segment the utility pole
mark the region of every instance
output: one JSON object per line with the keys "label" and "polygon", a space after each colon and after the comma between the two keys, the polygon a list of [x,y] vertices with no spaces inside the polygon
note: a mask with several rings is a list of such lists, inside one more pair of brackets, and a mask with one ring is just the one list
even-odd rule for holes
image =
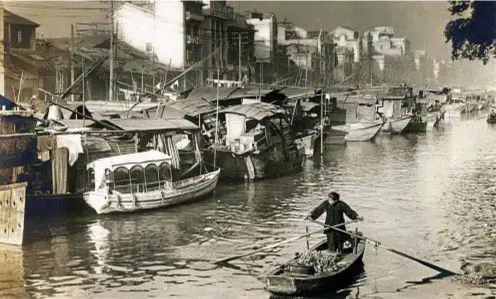
{"label": "utility pole", "polygon": [[308,75],[308,51],[309,50],[305,49],[305,87],[307,87]]}
{"label": "utility pole", "polygon": [[110,0],[110,4],[109,2],[110,8],[109,14],[110,20],[110,44],[109,53],[110,61],[109,59],[110,65],[109,90],[109,100],[112,101],[114,100],[114,4],[113,0]]}
{"label": "utility pole", "polygon": [[5,59],[5,51],[4,44],[5,46],[4,27],[4,10],[3,1],[0,0],[0,94],[5,95],[5,71],[4,67]]}
{"label": "utility pole", "polygon": [[[70,64],[71,70],[71,87],[74,83],[75,78],[74,67],[74,54],[75,48],[74,50],[75,45],[74,38],[74,26],[75,25],[71,24],[71,60]],[[71,99],[73,103],[75,99],[75,98],[73,93],[72,92]],[[84,87],[83,88],[84,90]]]}
{"label": "utility pole", "polygon": [[238,36],[238,69],[239,75],[238,73],[239,80],[240,84],[242,80],[241,61],[242,54],[241,39],[241,33],[239,33]]}

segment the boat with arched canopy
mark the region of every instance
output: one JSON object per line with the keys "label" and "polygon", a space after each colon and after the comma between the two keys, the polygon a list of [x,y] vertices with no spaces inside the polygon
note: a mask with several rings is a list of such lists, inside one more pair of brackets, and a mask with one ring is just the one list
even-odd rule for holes
{"label": "boat with arched canopy", "polygon": [[182,180],[176,180],[171,166],[173,162],[171,156],[159,151],[149,151],[111,157],[95,160],[87,165],[90,179],[91,191],[84,193],[84,198],[87,204],[99,214],[125,212],[166,207],[186,203],[206,196],[215,189],[219,177],[220,169],[202,174]]}

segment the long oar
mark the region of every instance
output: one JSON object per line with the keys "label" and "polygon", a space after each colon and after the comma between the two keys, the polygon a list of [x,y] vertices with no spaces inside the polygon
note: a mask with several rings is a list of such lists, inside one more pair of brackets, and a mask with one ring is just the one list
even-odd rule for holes
{"label": "long oar", "polygon": [[[322,233],[328,229],[324,229],[326,230],[320,230],[305,234],[292,238],[279,242],[275,244],[269,245],[265,247],[246,253],[232,256],[221,259],[214,261],[214,264],[219,264],[226,263],[230,261],[244,257],[273,248],[281,245],[284,244],[301,239],[314,234],[321,233]],[[336,225],[334,226],[336,227],[356,222],[358,221],[354,220]]]}
{"label": "long oar", "polygon": [[347,234],[353,237],[356,237],[363,240],[375,245],[381,248],[396,254],[414,261],[439,272],[455,275],[458,273],[448,270],[436,265],[418,258],[412,256],[394,249],[383,246],[380,242],[345,231],[340,229],[333,226],[325,225],[327,224],[314,220],[310,220],[310,221],[328,228]]}

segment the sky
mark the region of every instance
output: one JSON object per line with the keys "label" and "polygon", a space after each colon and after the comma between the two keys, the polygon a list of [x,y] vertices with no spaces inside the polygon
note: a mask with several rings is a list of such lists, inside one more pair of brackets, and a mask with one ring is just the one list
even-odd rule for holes
{"label": "sky", "polygon": [[[275,13],[278,20],[286,19],[301,27],[310,30],[331,30],[338,26],[343,25],[354,28],[361,33],[376,26],[394,26],[397,36],[407,36],[411,41],[412,49],[426,49],[431,56],[443,59],[448,59],[450,55],[450,45],[446,44],[443,32],[445,24],[450,20],[450,14],[447,10],[448,6],[447,1],[330,1],[228,1],[229,5],[239,12],[250,10]],[[70,36],[70,25],[79,22],[106,22],[105,12],[100,10],[106,6],[102,1],[16,1],[8,0],[4,2],[5,8],[36,22],[41,25],[38,29],[39,35],[43,37],[59,37]]]}

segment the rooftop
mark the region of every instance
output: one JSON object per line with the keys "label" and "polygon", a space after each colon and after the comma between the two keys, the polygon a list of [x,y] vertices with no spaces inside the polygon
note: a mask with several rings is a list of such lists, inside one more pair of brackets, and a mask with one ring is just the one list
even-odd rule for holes
{"label": "rooftop", "polygon": [[39,27],[40,25],[34,22],[16,14],[8,10],[4,9],[4,22],[7,23],[21,25],[26,25],[35,27]]}

